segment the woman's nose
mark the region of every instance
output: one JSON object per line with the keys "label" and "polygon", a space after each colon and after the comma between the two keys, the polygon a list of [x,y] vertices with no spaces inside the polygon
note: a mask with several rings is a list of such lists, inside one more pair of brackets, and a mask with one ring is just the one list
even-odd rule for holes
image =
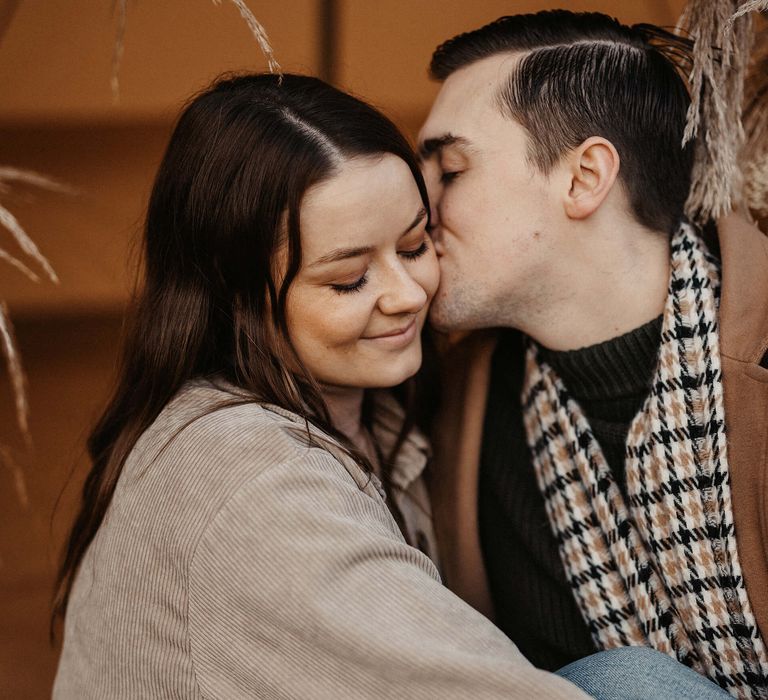
{"label": "woman's nose", "polygon": [[414,314],[419,312],[427,302],[427,292],[401,264],[388,275],[385,289],[379,298],[378,305],[383,314],[392,315],[409,313]]}

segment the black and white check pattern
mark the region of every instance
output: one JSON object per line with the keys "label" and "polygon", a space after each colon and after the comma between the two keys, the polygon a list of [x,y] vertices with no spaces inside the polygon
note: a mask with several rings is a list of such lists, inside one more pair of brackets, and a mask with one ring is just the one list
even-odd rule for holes
{"label": "black and white check pattern", "polygon": [[539,358],[534,342],[528,347],[522,400],[526,431],[539,486],[545,498],[549,519],[572,590],[599,649],[630,645],[648,645],[678,658],[740,698],[768,698],[768,656],[750,608],[736,547],[729,478],[717,315],[720,269],[693,227],[684,222],[672,239],[669,295],[665,307],[659,358],[650,394],[630,427],[626,448],[626,499],[621,491],[584,414],[552,368]]}

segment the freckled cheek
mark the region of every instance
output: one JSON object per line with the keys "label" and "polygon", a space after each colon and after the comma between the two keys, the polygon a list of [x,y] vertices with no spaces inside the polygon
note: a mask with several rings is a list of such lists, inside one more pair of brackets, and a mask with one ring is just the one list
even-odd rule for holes
{"label": "freckled cheek", "polygon": [[323,295],[318,293],[309,306],[309,302],[303,315],[304,328],[300,331],[305,337],[309,337],[316,347],[325,351],[344,352],[352,351],[356,344],[365,333],[370,317],[370,302],[362,297],[364,292],[345,295]]}

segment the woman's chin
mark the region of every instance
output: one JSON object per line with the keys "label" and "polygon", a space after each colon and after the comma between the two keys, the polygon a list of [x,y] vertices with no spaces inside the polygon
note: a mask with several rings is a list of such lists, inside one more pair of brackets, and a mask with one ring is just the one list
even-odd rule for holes
{"label": "woman's chin", "polygon": [[416,374],[421,366],[422,359],[421,346],[412,348],[396,357],[383,357],[377,361],[370,360],[356,374],[354,378],[350,376],[337,378],[340,385],[353,386],[372,389],[389,388],[399,385]]}
{"label": "woman's chin", "polygon": [[419,369],[417,367],[411,371],[400,373],[394,373],[372,379],[366,388],[391,388],[399,385],[415,375]]}
{"label": "woman's chin", "polygon": [[371,388],[384,388],[397,386],[415,375],[418,371],[422,362],[422,355],[420,343],[417,343],[400,357],[382,363],[381,372],[378,377],[372,376],[376,383],[370,384]]}

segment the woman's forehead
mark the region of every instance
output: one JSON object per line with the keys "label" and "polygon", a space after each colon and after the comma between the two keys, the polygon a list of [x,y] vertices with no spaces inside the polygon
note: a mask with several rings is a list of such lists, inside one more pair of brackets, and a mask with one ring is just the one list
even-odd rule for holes
{"label": "woman's forehead", "polygon": [[389,238],[397,239],[409,228],[418,212],[424,207],[413,173],[405,162],[392,153],[374,158],[356,158],[345,162],[332,177],[307,191],[301,207],[302,246],[309,264],[311,256],[322,257],[329,249],[377,245],[388,242]]}

